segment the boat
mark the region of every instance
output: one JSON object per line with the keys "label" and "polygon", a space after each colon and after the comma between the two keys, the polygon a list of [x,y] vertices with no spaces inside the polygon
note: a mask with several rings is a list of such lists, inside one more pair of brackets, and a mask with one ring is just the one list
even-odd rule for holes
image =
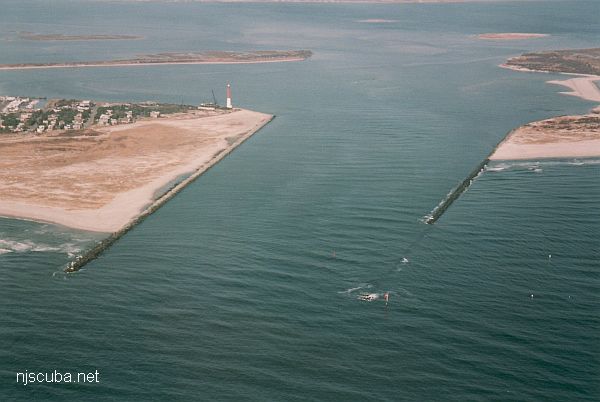
{"label": "boat", "polygon": [[368,294],[362,294],[358,296],[358,299],[362,301],[373,301],[378,299],[379,297],[380,296],[376,293],[372,293]]}

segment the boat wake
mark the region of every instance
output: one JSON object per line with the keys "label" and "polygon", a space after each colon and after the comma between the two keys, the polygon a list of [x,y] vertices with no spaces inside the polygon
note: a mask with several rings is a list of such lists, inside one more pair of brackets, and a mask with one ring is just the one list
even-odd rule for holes
{"label": "boat wake", "polygon": [[360,285],[341,291],[337,292],[340,294],[352,294],[352,293],[362,289],[368,289],[372,288],[372,285],[370,284],[360,284]]}
{"label": "boat wake", "polygon": [[388,301],[390,292],[388,291],[372,291],[373,285],[367,283],[365,284],[361,284],[357,286],[349,288],[343,291],[339,291],[338,294],[344,294],[357,300],[370,302],[372,301],[383,300]]}

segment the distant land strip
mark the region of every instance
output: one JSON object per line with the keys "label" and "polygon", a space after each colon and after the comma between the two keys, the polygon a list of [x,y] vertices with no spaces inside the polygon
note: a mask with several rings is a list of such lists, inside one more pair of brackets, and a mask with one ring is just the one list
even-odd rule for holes
{"label": "distant land strip", "polygon": [[[171,3],[318,3],[328,3],[373,4],[391,4],[414,3],[464,3],[478,1],[499,1],[497,0],[119,0],[123,2],[146,3],[154,3],[158,2]],[[106,1],[116,1],[114,0],[103,0]]]}
{"label": "distant land strip", "polygon": [[541,38],[548,37],[548,34],[534,33],[516,33],[485,33],[477,35],[477,38],[487,40],[520,40],[536,38]]}
{"label": "distant land strip", "polygon": [[[177,3],[187,3],[191,2],[204,3],[305,3],[328,4],[332,3],[349,4],[399,4],[422,3],[458,3],[475,2],[488,1],[486,0],[103,0],[106,1],[137,2],[154,2]],[[517,0],[503,0],[506,1],[519,1]],[[488,0],[492,2],[496,0]]]}
{"label": "distant land strip", "polygon": [[100,34],[84,35],[75,35],[53,34],[38,34],[30,32],[21,32],[19,35],[20,38],[28,40],[41,41],[81,41],[104,40],[135,40],[144,39],[144,36],[132,35],[104,35]]}
{"label": "distant land strip", "polygon": [[288,50],[284,51],[276,50],[269,50],[267,51],[258,51],[238,52],[218,51],[179,53],[164,53],[143,55],[130,59],[125,59],[98,61],[59,62],[41,63],[0,64],[0,70],[46,69],[53,68],[101,67],[126,66],[141,66],[169,64],[243,64],[260,63],[283,62],[302,61],[312,56],[311,50]]}
{"label": "distant land strip", "polygon": [[600,48],[560,50],[530,53],[526,53],[522,55],[510,58],[502,67],[518,70],[562,73],[596,75],[600,75]]}

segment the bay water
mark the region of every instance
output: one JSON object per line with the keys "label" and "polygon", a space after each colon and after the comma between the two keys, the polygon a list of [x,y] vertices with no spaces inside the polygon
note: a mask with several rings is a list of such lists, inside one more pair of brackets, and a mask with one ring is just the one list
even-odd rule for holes
{"label": "bay water", "polygon": [[[6,0],[0,13],[0,63],[49,62],[127,58],[140,54],[181,51],[271,49],[311,49],[315,56],[304,62],[243,65],[203,65],[0,71],[0,94],[113,101],[203,102],[211,99],[212,88],[223,103],[225,83],[233,84],[234,105],[277,115],[276,119],[77,274],[64,275],[64,264],[103,235],[46,224],[10,219],[0,219],[0,400],[255,400],[259,401],[360,400],[597,400],[600,396],[600,213],[600,159],[495,162],[434,226],[425,225],[421,219],[490,152],[509,130],[533,120],[588,111],[594,104],[557,93],[563,89],[545,83],[562,75],[515,72],[497,67],[507,58],[528,51],[599,46],[598,2],[561,1],[383,5],[305,4],[219,4],[62,0],[47,2]],[[26,372],[100,372],[98,384],[17,383],[16,374]],[[127,34],[144,36],[141,40],[60,42],[24,40],[19,32],[50,34]],[[481,41],[474,36],[486,32],[534,32],[551,34],[547,38],[516,41]],[[356,300],[362,293],[390,294],[389,304]],[[385,18],[385,23],[361,22]]]}

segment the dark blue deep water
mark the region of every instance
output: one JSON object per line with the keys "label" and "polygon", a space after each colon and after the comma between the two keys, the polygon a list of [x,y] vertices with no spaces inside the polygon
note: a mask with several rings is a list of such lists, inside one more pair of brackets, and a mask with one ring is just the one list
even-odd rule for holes
{"label": "dark blue deep water", "polygon": [[[600,390],[600,159],[496,163],[431,227],[420,221],[512,128],[537,119],[589,110],[594,104],[558,94],[561,88],[544,83],[560,75],[521,73],[497,68],[507,57],[534,50],[599,46],[598,1],[562,1],[389,5],[217,4],[64,0],[50,2],[6,0],[0,9],[0,63],[118,58],[153,52],[258,49],[312,49],[315,56],[306,62],[259,65],[172,66],[0,71],[0,94],[107,100],[151,100],[198,103],[209,99],[212,87],[222,99],[223,83],[232,81],[236,105],[278,115],[274,121],[77,274],[65,276],[61,269],[71,256],[100,236],[49,225],[0,219],[0,400],[245,400],[270,401],[599,400]],[[15,374],[25,372],[100,372],[99,384],[20,384]],[[18,38],[21,31],[69,34],[134,34],[146,37],[136,41],[38,42]],[[507,42],[479,41],[472,36],[484,32],[538,32],[551,34],[549,38]],[[357,301],[357,294],[390,292],[390,303]],[[376,17],[397,21],[383,25],[358,22]]]}

